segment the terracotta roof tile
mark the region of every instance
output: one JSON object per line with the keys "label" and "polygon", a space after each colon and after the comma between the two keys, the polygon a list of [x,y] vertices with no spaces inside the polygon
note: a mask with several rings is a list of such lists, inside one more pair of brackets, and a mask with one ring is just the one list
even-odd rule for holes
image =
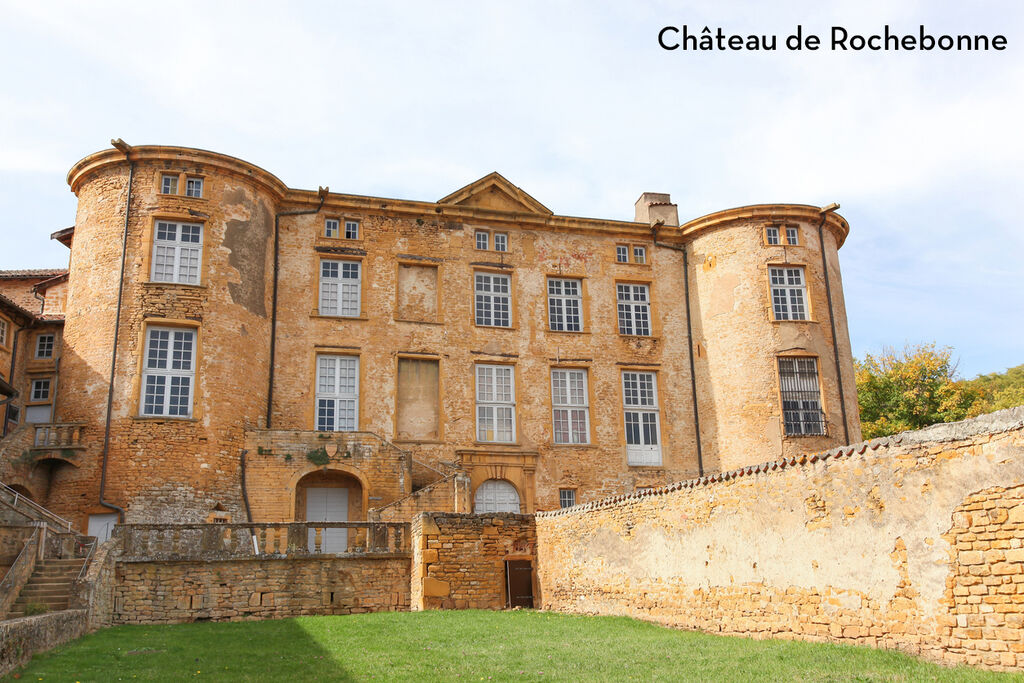
{"label": "terracotta roof tile", "polygon": [[59,269],[52,268],[48,269],[27,269],[5,270],[0,270],[0,279],[35,279],[33,278],[47,279],[68,273],[67,269],[61,268]]}

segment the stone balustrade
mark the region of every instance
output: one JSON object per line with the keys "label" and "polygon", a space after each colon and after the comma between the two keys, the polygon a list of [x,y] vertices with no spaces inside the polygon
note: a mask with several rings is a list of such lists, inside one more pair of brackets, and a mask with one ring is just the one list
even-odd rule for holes
{"label": "stone balustrade", "polygon": [[33,449],[75,449],[84,447],[83,441],[84,423],[43,423],[34,425]]}

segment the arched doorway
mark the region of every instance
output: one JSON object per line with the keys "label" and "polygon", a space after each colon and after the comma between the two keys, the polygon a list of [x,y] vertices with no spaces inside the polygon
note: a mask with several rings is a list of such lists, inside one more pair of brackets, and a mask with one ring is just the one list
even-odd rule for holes
{"label": "arched doorway", "polygon": [[480,484],[476,492],[474,502],[474,513],[481,514],[500,512],[520,513],[520,498],[517,490],[514,485],[507,481],[499,479],[489,479]]}
{"label": "arched doorway", "polygon": [[[328,470],[318,470],[301,478],[296,485],[296,500],[295,520],[311,522],[324,521],[336,522],[360,520],[364,519],[362,484],[353,476],[344,472]],[[320,553],[343,553],[348,551],[349,536],[347,529],[335,529],[323,529],[321,534]],[[308,536],[308,550],[312,552],[316,549],[316,531],[311,529]]]}

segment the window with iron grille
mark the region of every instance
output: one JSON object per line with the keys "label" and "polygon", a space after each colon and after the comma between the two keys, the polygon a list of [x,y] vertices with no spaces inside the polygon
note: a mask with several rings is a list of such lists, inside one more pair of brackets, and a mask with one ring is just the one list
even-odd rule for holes
{"label": "window with iron grille", "polygon": [[499,442],[510,443],[515,441],[515,399],[514,370],[513,366],[489,365],[476,365],[477,440],[483,442]]}
{"label": "window with iron grille", "polygon": [[786,229],[786,239],[788,245],[799,245],[799,229],[795,226],[787,226]]}
{"label": "window with iron grille", "polygon": [[202,178],[186,178],[186,191],[185,193],[187,197],[198,198],[202,198],[204,182]]}
{"label": "window with iron grille", "polygon": [[50,396],[51,379],[37,379],[32,381],[31,386],[31,391],[30,400],[33,402],[43,402],[49,400]]}
{"label": "window with iron grille", "polygon": [[806,287],[803,267],[769,267],[772,300],[775,320],[808,320],[806,301]]}
{"label": "window with iron grille", "polygon": [[647,336],[651,335],[650,326],[650,302],[648,285],[628,284],[617,284],[618,325],[620,334],[627,335]]}
{"label": "window with iron grille", "polygon": [[151,327],[147,329],[142,382],[143,387],[140,411],[143,416],[159,416],[190,417],[192,413],[195,355],[195,330]]}
{"label": "window with iron grille", "polygon": [[631,466],[662,465],[660,440],[659,413],[656,378],[655,373],[626,371],[622,373],[624,414],[627,450],[627,464]]}
{"label": "window with iron grille", "polygon": [[559,489],[559,500],[560,508],[566,508],[573,507],[576,503],[576,489]]}
{"label": "window with iron grille", "polygon": [[316,431],[355,431],[358,427],[359,358],[354,356],[328,355],[317,355],[316,397]]}
{"label": "window with iron grille", "polygon": [[558,444],[589,444],[589,401],[587,383],[587,371],[583,369],[552,369],[551,373],[552,393],[554,442]]}
{"label": "window with iron grille", "polygon": [[152,272],[152,280],[156,282],[168,282],[186,284],[199,284],[202,253],[202,224],[194,224],[157,221],[155,233]]}
{"label": "window with iron grille", "polygon": [[344,261],[322,260],[321,265],[319,307],[320,315],[328,316],[359,317],[361,309],[361,264],[357,261]]}
{"label": "window with iron grille", "polygon": [[485,326],[506,327],[511,327],[510,309],[510,276],[501,274],[475,273],[475,319],[477,325]]}
{"label": "window with iron grille", "polygon": [[52,358],[53,356],[55,341],[55,335],[51,334],[41,334],[37,336],[36,340],[35,359],[45,359]]}
{"label": "window with iron grille", "polygon": [[577,279],[569,279],[549,278],[548,283],[549,328],[555,331],[582,332],[581,281]]}
{"label": "window with iron grille", "polygon": [[767,226],[765,229],[765,238],[768,245],[780,245],[780,234],[778,226]]}
{"label": "window with iron grille", "polygon": [[820,401],[820,392],[816,359],[812,358],[779,358],[778,361],[785,432],[787,436],[813,435],[825,435],[825,423]]}
{"label": "window with iron grille", "polygon": [[338,219],[326,218],[325,223],[324,236],[330,238],[335,238],[339,236],[339,227],[340,223]]}
{"label": "window with iron grille", "polygon": [[359,222],[354,220],[345,220],[345,239],[359,239]]}

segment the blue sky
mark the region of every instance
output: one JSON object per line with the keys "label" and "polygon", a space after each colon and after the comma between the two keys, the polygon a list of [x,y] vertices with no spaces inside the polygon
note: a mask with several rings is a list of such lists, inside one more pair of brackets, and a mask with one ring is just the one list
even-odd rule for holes
{"label": "blue sky", "polygon": [[[980,2],[578,2],[182,2],[160,5],[136,2],[0,2],[0,197],[3,241],[0,268],[62,266],[68,254],[47,235],[74,222],[75,200],[64,179],[71,164],[118,136],[133,144],[177,144],[229,153],[266,168],[291,186],[433,201],[495,169],[560,214],[631,219],[633,203],[642,191],[670,192],[684,220],[729,207],[761,202],[841,203],[852,232],[840,255],[854,354],[929,340],[954,347],[964,377],[1024,363],[1024,236],[1018,203],[1024,186],[1024,5],[1016,0]],[[1004,34],[1008,50],[988,53],[890,52],[669,53],[657,47],[657,32],[665,25],[784,37],[797,27],[826,37],[834,24],[856,33],[879,33],[887,22],[897,32]]]}

